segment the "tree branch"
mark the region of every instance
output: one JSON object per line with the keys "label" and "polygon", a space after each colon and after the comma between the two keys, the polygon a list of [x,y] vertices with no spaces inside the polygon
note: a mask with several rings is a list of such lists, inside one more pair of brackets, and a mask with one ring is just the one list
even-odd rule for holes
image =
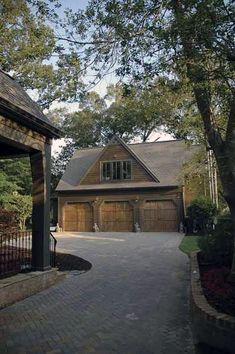
{"label": "tree branch", "polygon": [[107,41],[102,40],[98,41],[89,41],[85,42],[74,40],[68,38],[60,37],[54,37],[58,40],[66,41],[70,43],[81,45],[90,45],[107,44],[113,44],[117,41],[113,40],[111,41],[105,40]]}

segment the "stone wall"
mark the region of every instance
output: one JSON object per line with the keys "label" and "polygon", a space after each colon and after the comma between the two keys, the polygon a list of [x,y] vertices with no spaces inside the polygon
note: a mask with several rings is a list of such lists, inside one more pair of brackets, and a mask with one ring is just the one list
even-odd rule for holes
{"label": "stone wall", "polygon": [[0,309],[5,307],[32,295],[41,291],[53,285],[64,277],[64,274],[57,271],[57,269],[52,269],[47,271],[41,272],[38,271],[34,272],[17,274],[17,275],[4,279],[0,279]]}

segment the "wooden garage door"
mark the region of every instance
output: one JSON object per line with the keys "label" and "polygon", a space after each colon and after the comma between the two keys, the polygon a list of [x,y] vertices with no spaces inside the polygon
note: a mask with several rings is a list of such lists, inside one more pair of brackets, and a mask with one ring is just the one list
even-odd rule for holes
{"label": "wooden garage door", "polygon": [[116,202],[104,202],[101,207],[101,209],[102,231],[127,232],[132,232],[133,230],[133,209],[129,202],[125,201],[118,201]]}
{"label": "wooden garage door", "polygon": [[144,223],[143,231],[152,232],[156,231],[159,232],[164,232],[178,231],[178,225],[177,210],[175,204],[171,201],[146,201],[143,211],[143,225]]}
{"label": "wooden garage door", "polygon": [[64,231],[75,231],[88,232],[92,231],[93,222],[92,217],[92,209],[89,203],[70,203],[65,206],[64,213]]}

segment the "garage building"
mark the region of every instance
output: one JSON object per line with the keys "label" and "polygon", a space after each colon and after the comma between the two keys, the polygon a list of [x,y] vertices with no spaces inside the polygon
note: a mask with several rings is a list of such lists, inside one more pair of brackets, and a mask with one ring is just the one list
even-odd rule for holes
{"label": "garage building", "polygon": [[184,215],[184,197],[185,193],[182,181],[180,179],[180,174],[183,163],[190,159],[194,153],[198,150],[198,146],[187,146],[184,141],[178,140],[148,143],[127,144],[120,138],[115,136],[106,147],[78,149],[67,165],[66,170],[57,187],[58,197],[58,218],[59,224],[63,231],[78,232],[88,232],[100,230],[106,232],[129,232],[136,231],[157,232],[173,232],[178,230]]}

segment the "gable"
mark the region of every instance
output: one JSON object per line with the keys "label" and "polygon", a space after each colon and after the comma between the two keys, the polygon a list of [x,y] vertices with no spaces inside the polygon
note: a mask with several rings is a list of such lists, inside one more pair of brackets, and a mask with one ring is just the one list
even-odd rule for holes
{"label": "gable", "polygon": [[[56,189],[58,191],[72,191],[113,189],[114,185],[116,189],[133,188],[139,188],[139,186],[146,188],[180,186],[183,182],[179,179],[183,163],[190,159],[193,154],[198,151],[202,147],[193,145],[189,146],[183,140],[160,141],[147,143],[125,144],[117,139],[112,141],[113,148],[110,150],[110,144],[104,148],[100,147],[82,149],[78,149],[68,164],[64,173]],[[106,159],[104,154],[110,153],[115,156],[115,149],[119,146],[124,147],[118,154],[125,160],[127,156],[139,162],[139,166],[133,168],[139,170],[135,175],[135,180],[121,180],[113,182],[106,181],[105,183],[100,181],[100,161]],[[153,178],[157,176],[157,179]]]}
{"label": "gable", "polygon": [[[112,161],[129,160],[132,162],[132,180],[123,180],[121,181],[127,183],[131,181],[138,182],[157,182],[151,175],[129,151],[121,144],[114,140],[114,141],[107,145],[93,165],[92,165],[83,178],[80,184],[82,185],[99,184],[107,183],[101,180],[101,166],[102,162]],[[108,183],[115,183],[118,181],[109,181]]]}

